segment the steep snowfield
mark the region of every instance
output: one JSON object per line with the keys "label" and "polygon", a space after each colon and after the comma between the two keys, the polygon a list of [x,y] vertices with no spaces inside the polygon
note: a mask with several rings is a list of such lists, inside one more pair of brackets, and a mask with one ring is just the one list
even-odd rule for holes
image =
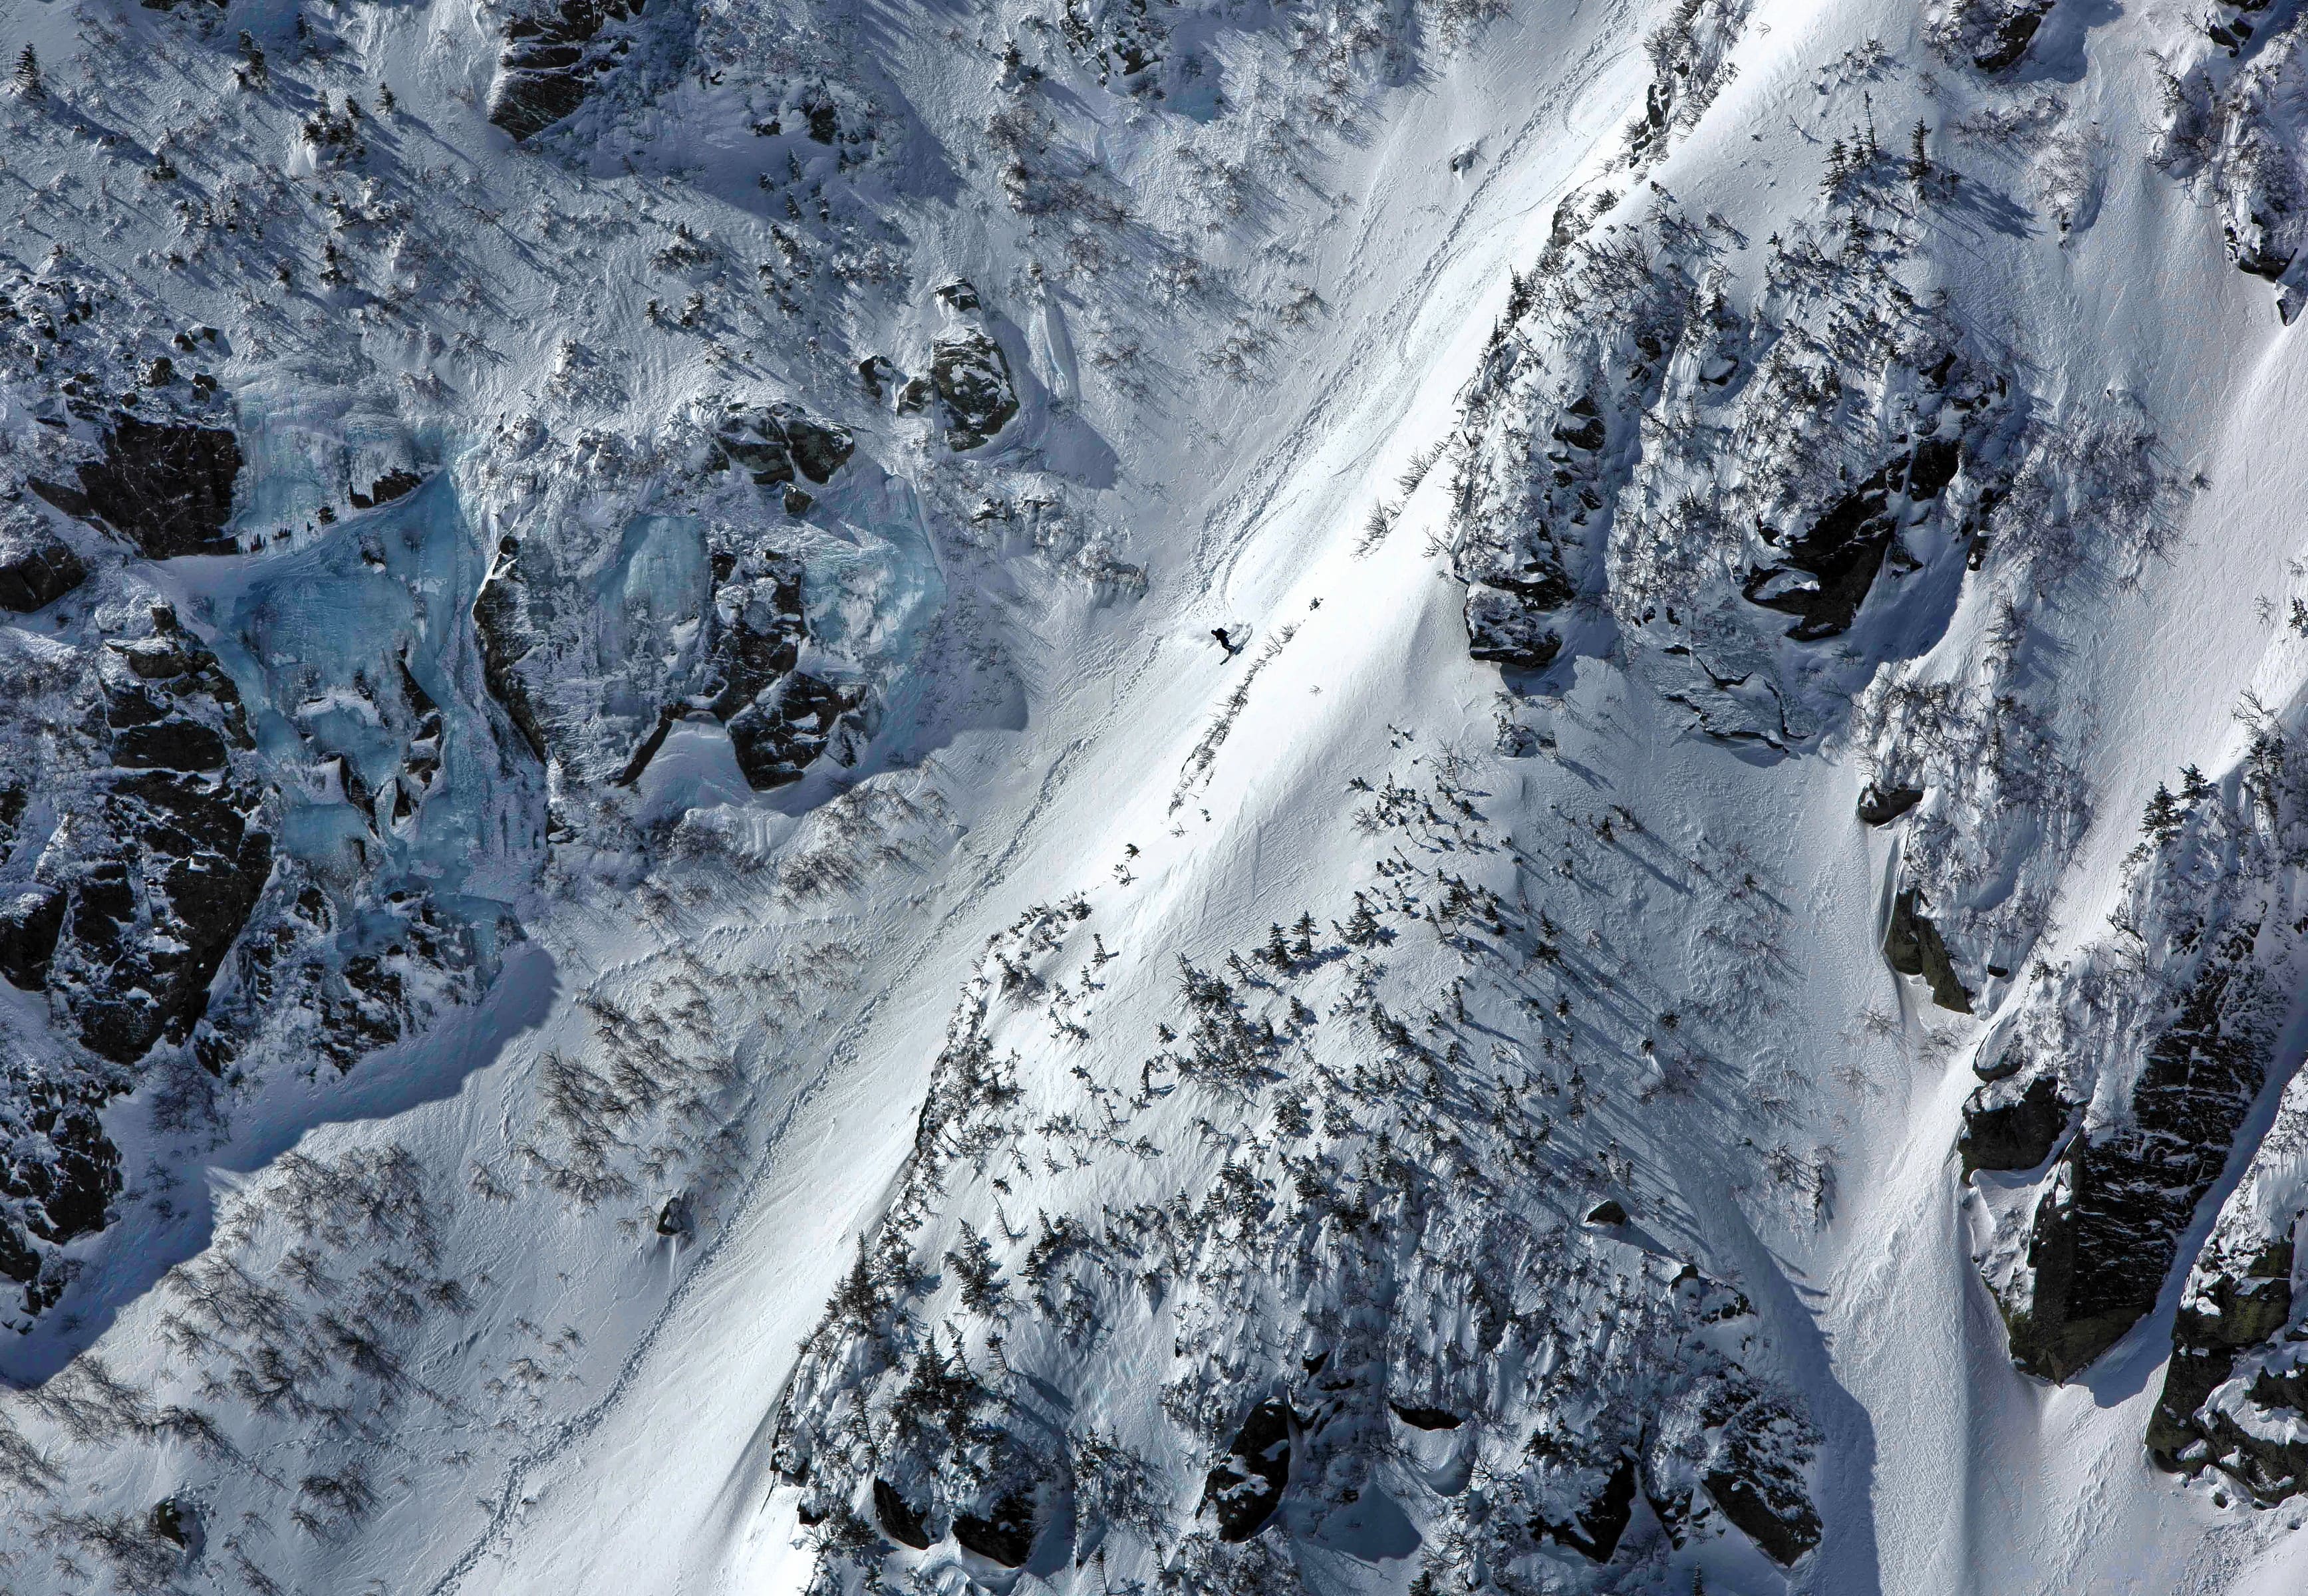
{"label": "steep snowfield", "polygon": [[[235,687],[251,733],[186,780],[237,789],[273,844],[200,1007],[104,1055],[92,937],[70,917],[47,991],[4,988],[14,1223],[65,1154],[33,1082],[86,1094],[120,1169],[92,1223],[38,1241],[0,1441],[9,1589],[574,1591],[986,1590],[2282,1592],[2308,1575],[2286,1480],[2209,1449],[2164,1472],[2145,1446],[2183,1313],[2290,1222],[2279,1094],[2298,1062],[2295,740],[2308,664],[2296,337],[2220,230],[2240,212],[2280,256],[2294,201],[2275,158],[2175,162],[2158,55],[2212,97],[2246,66],[2282,79],[2295,12],[2276,0],[2237,66],[2183,8],[2054,6],[1994,72],[1932,47],[1944,13],[1889,4],[1441,6],[559,6],[527,13],[587,34],[573,98],[522,99],[498,7],[13,3],[0,43],[37,47],[46,96],[0,100],[0,259],[26,348],[86,344],[84,392],[47,354],[0,373],[12,521],[74,549],[88,585],[9,620],[6,891],[92,894],[90,831],[133,729],[115,645],[161,653],[165,598]],[[2007,1321],[2051,1301],[2025,1244],[2093,1137],[2137,1121],[2140,1063],[2250,914],[2250,1066],[2134,1244],[2149,1299],[2052,1384]],[[200,553],[100,487],[159,349],[223,386],[159,381],[134,413],[231,427],[245,461]],[[1989,1097],[2045,1080],[2059,1108],[2024,1163],[1959,1163]],[[1839,615],[1847,552],[1797,539],[1877,484],[1886,530]],[[2210,783],[2142,854],[2142,806],[2192,765]],[[2308,1419],[2236,1381],[2212,1403],[2278,1437]],[[70,281],[103,286],[98,336],[45,337]],[[1467,582],[1491,589],[1505,654],[1470,658]],[[2287,1356],[2289,1241],[2282,1314],[2236,1344],[2253,1369]],[[229,728],[225,699],[176,689],[168,719]],[[1873,784],[1920,794],[1882,825],[1854,818]],[[2232,123],[2296,149],[2282,99]],[[1268,1490],[1247,1437],[1272,1435],[1293,1460]],[[1903,168],[1920,116],[1933,177]]]}

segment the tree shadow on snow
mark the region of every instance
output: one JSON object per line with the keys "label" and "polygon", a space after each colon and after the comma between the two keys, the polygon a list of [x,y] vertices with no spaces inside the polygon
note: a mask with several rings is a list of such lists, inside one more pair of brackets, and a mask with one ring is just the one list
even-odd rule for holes
{"label": "tree shadow on snow", "polygon": [[[224,1146],[204,1164],[210,1177],[198,1190],[163,1203],[124,1201],[121,1218],[100,1233],[102,1247],[57,1305],[30,1334],[0,1345],[0,1381],[19,1388],[42,1384],[100,1338],[124,1310],[151,1291],[171,1268],[204,1250],[211,1241],[217,1187],[267,1168],[314,1130],[326,1125],[392,1119],[458,1094],[469,1076],[502,1059],[512,1043],[545,1022],[563,988],[552,955],[533,942],[509,949],[496,980],[479,1001],[426,1034],[366,1056],[342,1080],[332,1084],[319,1113],[299,1113],[296,1103],[252,1119],[242,1136]],[[141,1171],[154,1137],[136,1105],[148,1105],[158,1080],[123,1103],[113,1128],[127,1171]]]}

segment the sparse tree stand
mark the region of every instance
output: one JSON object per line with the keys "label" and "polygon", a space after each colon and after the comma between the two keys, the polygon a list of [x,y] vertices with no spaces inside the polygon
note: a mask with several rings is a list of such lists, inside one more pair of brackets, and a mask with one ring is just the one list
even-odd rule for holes
{"label": "sparse tree stand", "polygon": [[36,52],[33,46],[27,42],[18,56],[13,74],[15,86],[20,95],[30,101],[45,99],[45,91]]}

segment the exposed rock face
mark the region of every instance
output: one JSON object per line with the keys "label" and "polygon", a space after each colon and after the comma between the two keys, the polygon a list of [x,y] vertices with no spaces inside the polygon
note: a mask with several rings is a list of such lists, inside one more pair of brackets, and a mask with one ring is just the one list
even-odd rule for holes
{"label": "exposed rock face", "polygon": [[[799,1358],[772,1429],[771,1455],[805,1523],[839,1523],[872,1495],[885,1538],[901,1527],[881,1487],[898,1494],[924,1540],[1009,1513],[1018,1537],[986,1555],[1022,1556],[1032,1480],[1046,1411],[1067,1412],[1113,1368],[1166,1367],[1161,1406],[1144,1424],[1184,1443],[1161,1454],[1209,1460],[1172,1536],[1195,1570],[1183,1588],[1225,1589],[1221,1571],[1259,1563],[1287,1497],[1291,1536],[1314,1539],[1384,1522],[1405,1484],[1456,1497],[1481,1459],[1488,1506],[1468,1549],[1496,1568],[1567,1549],[1619,1569],[1644,1501],[1678,1547],[1740,1537],[1780,1564],[1800,1564],[1825,1533],[1809,1481],[1819,1438],[1792,1391],[1771,1377],[1761,1321],[1747,1297],[1688,1264],[1581,1219],[1624,1220],[1624,1208],[1520,1180],[1538,1160],[1509,1166],[1499,1120],[1484,1105],[1425,1135],[1442,1170],[1416,1156],[1383,1086],[1371,1089],[1372,1125],[1344,1180],[1286,1151],[1310,1123],[1285,1071],[1293,1049],[1342,1047],[1343,1026],[1313,1031],[1324,962],[1268,952],[1254,982],[1243,958],[1179,963],[1164,1052],[1147,1066],[1200,1093],[1222,1079],[1275,1094],[1279,1155],[1245,1152],[1197,1173],[1176,1198],[1122,1210],[1090,1175],[1022,1233],[993,1218],[1005,1191],[988,1156],[1023,1145],[1052,1105],[1021,1101],[1018,1051],[1040,1044],[1036,982],[1093,911],[1080,898],[1038,905],[991,940],[949,1025],[894,1197]],[[1188,1482],[1127,1439],[1076,1428],[1070,1439],[1075,1560],[1119,1524],[1143,1534]],[[819,1536],[819,1576],[836,1583],[882,1566],[873,1537],[852,1525]],[[1044,1326],[1077,1357],[1026,1383],[1001,1362]],[[1389,1007],[1365,1007],[1366,1035],[1389,1060],[1432,1058]],[[1492,932],[1509,937],[1513,912],[1499,905]]]}
{"label": "exposed rock face", "polygon": [[1290,1472],[1289,1406],[1279,1398],[1269,1398],[1254,1407],[1231,1441],[1227,1456],[1209,1472],[1202,1506],[1215,1514],[1219,1539],[1229,1542],[1245,1541],[1265,1526],[1277,1508]]}
{"label": "exposed rock face", "polygon": [[2269,6],[2225,4],[2210,8],[2204,19],[2206,33],[2218,52],[2181,57],[2158,132],[2157,163],[2174,178],[2194,185],[2218,206],[2226,255],[2238,270],[2276,284],[2276,307],[2282,322],[2294,321],[2303,303],[2303,287],[2292,271],[2308,241],[2308,206],[2301,202],[2308,162],[2294,107],[2308,79],[2308,56],[2297,12],[2261,18]]}
{"label": "exposed rock face", "polygon": [[830,752],[845,764],[852,761],[863,742],[864,688],[837,684],[799,667],[807,631],[799,564],[755,552],[724,552],[713,559],[712,639],[705,690],[690,699],[668,706],[616,780],[628,785],[643,773],[675,723],[686,715],[708,715],[726,726],[741,771],[754,791],[772,790],[800,779],[811,763]]}
{"label": "exposed rock face", "polygon": [[100,519],[123,535],[146,557],[158,560],[190,554],[237,553],[237,545],[220,535],[232,516],[235,487],[243,461],[236,435],[228,429],[178,423],[152,423],[122,412],[112,416],[104,441],[104,458],[80,468],[78,491],[37,481],[30,485],[46,499],[73,515]]}
{"label": "exposed rock face", "polygon": [[98,1115],[108,1101],[139,1084],[138,1066],[159,1043],[187,1043],[210,1006],[210,991],[272,875],[272,841],[258,819],[268,790],[254,775],[253,745],[237,691],[212,653],[163,605],[152,607],[150,631],[85,653],[78,759],[44,794],[45,844],[0,854],[13,878],[0,894],[0,974],[18,989],[47,994],[60,1032],[77,1037],[86,1054],[64,1044],[11,1063],[14,1085],[0,1100],[0,1272],[22,1288],[21,1301],[0,1312],[0,1321],[22,1330],[58,1300],[72,1272],[59,1248],[104,1226],[108,1206],[121,1188],[120,1157]]}
{"label": "exposed rock face", "polygon": [[637,0],[542,0],[531,9],[511,17],[504,26],[504,46],[489,97],[488,119],[517,140],[526,140],[577,110],[599,77],[611,69],[633,47],[631,36],[613,26],[640,14]]}
{"label": "exposed rock face", "polygon": [[1523,670],[1542,670],[1554,660],[1563,647],[1563,635],[1552,620],[1553,613],[1566,605],[1572,596],[1567,580],[1542,568],[1529,579],[1494,575],[1489,583],[1469,588],[1463,609],[1471,657]]}
{"label": "exposed rock face", "polygon": [[808,766],[837,746],[837,741],[852,729],[852,717],[863,704],[863,690],[832,683],[797,670],[730,718],[728,727],[742,773],[754,790],[771,790],[799,780]]}
{"label": "exposed rock face", "polygon": [[2037,1205],[2028,1240],[2026,1269],[2002,1299],[2015,1362],[2025,1371],[2063,1381],[2094,1360],[2152,1309],[2196,1205],[2217,1177],[2264,1077],[2269,1049],[2260,977],[2251,964],[2252,931],[2228,934],[2221,956],[2209,962],[2148,1051],[2123,1121],[2087,1127],[2071,1140]]}
{"label": "exposed rock face", "polygon": [[[271,838],[252,824],[263,793],[234,780],[228,767],[233,752],[253,747],[237,691],[215,658],[165,607],[159,607],[149,637],[108,648],[102,669],[106,726],[117,774],[100,780],[97,826],[73,833],[82,841],[54,844],[41,863],[45,880],[65,898],[61,924],[39,982],[60,995],[86,1046],[100,1056],[124,1064],[139,1059],[165,1034],[181,1041],[205,1009],[207,989],[259,897],[271,869]],[[50,903],[23,927],[27,940],[59,911]],[[29,975],[39,961],[27,957],[22,968]]]}
{"label": "exposed rock face", "polygon": [[349,491],[349,499],[355,509],[365,510],[392,502],[406,496],[423,484],[423,477],[413,470],[396,468],[374,480],[366,493],[355,489]]}
{"label": "exposed rock face", "polygon": [[[1464,473],[1457,485],[1461,529],[1453,557],[1453,573],[1467,584],[1464,614],[1471,656],[1524,670],[1542,670],[1558,657],[1565,640],[1563,612],[1572,604],[1593,548],[1585,529],[1604,524],[1611,490],[1607,478],[1618,453],[1610,448],[1612,432],[1590,388],[1555,411],[1538,411],[1528,446],[1544,457],[1543,474],[1526,487],[1487,483],[1477,473]],[[1482,499],[1497,494],[1503,502],[1485,513]]]}
{"label": "exposed rock face", "polygon": [[1443,1409],[1425,1406],[1408,1405],[1390,1402],[1389,1405],[1391,1412],[1405,1423],[1416,1429],[1429,1430],[1449,1430],[1458,1429],[1464,1421],[1460,1416]]}
{"label": "exposed rock face", "polygon": [[1869,827],[1885,827],[1908,812],[1925,797],[1923,790],[1916,787],[1892,786],[1882,790],[1871,783],[1862,792],[1856,808],[1857,819]]}
{"label": "exposed rock face", "polygon": [[0,526],[0,609],[24,614],[45,608],[81,585],[86,579],[86,567],[71,548],[27,516],[24,524]]}
{"label": "exposed rock face", "polygon": [[1611,1466],[1600,1491],[1581,1505],[1568,1520],[1558,1522],[1542,1517],[1535,1526],[1537,1534],[1572,1548],[1597,1563],[1608,1563],[1631,1521],[1637,1488],[1638,1466],[1634,1458],[1623,1455]]}
{"label": "exposed rock face", "polygon": [[122,1188],[119,1153],[104,1133],[96,1111],[111,1089],[107,1083],[34,1077],[0,1103],[0,1131],[7,1137],[0,1159],[0,1275],[22,1288],[16,1309],[0,1311],[0,1323],[21,1330],[55,1303],[69,1280],[69,1269],[56,1249],[104,1226],[108,1207]]}
{"label": "exposed rock face", "polygon": [[895,1540],[917,1549],[926,1549],[932,1542],[920,1514],[909,1505],[893,1486],[878,1478],[874,1481],[873,1497],[875,1516],[883,1530]]}
{"label": "exposed rock face", "polygon": [[17,894],[11,902],[0,908],[0,974],[22,990],[42,991],[61,930],[67,897],[59,888],[37,883],[32,889]]}
{"label": "exposed rock face", "polygon": [[952,1525],[955,1540],[962,1547],[1003,1566],[1013,1568],[1022,1566],[1031,1554],[1038,1529],[1033,1502],[1026,1493],[1016,1491],[1004,1494],[985,1514],[959,1514]]}
{"label": "exposed rock face", "polygon": [[1933,41],[1945,54],[1968,61],[1982,73],[1997,73],[2010,69],[2022,58],[2056,0],[1952,0],[1929,27]]}
{"label": "exposed rock face", "polygon": [[814,484],[823,485],[850,459],[856,445],[848,429],[818,422],[797,406],[779,402],[762,407],[731,406],[716,434],[717,444],[727,458],[747,469],[757,485],[766,486],[791,484],[798,475]]}
{"label": "exposed rock face", "polygon": [[[1922,438],[1904,455],[1886,463],[1821,515],[1803,536],[1782,544],[1780,562],[1751,570],[1742,593],[1752,603],[1797,617],[1787,636],[1799,641],[1813,641],[1838,635],[1850,628],[1912,506],[1936,499],[1955,476],[1962,459],[1960,435]],[[1766,541],[1778,542],[1778,534],[1763,527]]]}
{"label": "exposed rock face", "polygon": [[2265,1504],[2297,1495],[2308,1479],[2308,1345],[2297,1326],[2293,1282],[2299,1223],[2308,1213],[2308,1186],[2298,1154],[2308,1143],[2308,1077],[2297,1077],[2286,1088],[2275,1121],[2189,1274],[2174,1328],[2172,1358],[2145,1436],[2150,1457],[2160,1468],[2184,1472],[2216,1467]]}
{"label": "exposed rock face", "polygon": [[1070,51],[1095,71],[1100,82],[1134,78],[1160,64],[1167,40],[1160,22],[1150,15],[1147,0],[1066,0],[1057,23]]}
{"label": "exposed rock face", "polygon": [[116,780],[105,808],[108,832],[130,843],[120,854],[82,862],[70,888],[71,904],[47,983],[63,993],[85,1045],[102,1057],[125,1063],[140,1058],[165,1034],[181,1041],[205,1009],[208,987],[262,892],[271,865],[271,837],[251,826],[255,799],[184,776],[153,773]]}
{"label": "exposed rock face", "polygon": [[523,579],[520,561],[521,545],[518,539],[509,535],[501,539],[494,566],[473,601],[472,614],[480,648],[484,682],[528,749],[541,764],[549,758],[546,735],[524,677],[517,668],[533,647],[522,611]]}
{"label": "exposed rock face", "polygon": [[934,348],[929,381],[943,412],[948,445],[957,452],[977,449],[993,439],[1018,414],[1019,403],[1007,359],[998,342],[983,331],[973,328],[950,333],[937,340]]}
{"label": "exposed rock face", "polygon": [[1908,888],[1897,896],[1887,928],[1883,950],[1888,962],[1898,974],[1925,977],[1937,1006],[1965,1014],[1971,1011],[1970,997],[1955,973],[1943,941],[1932,920],[1919,912],[1917,890]]}
{"label": "exposed rock face", "polygon": [[2022,1082],[2008,1079],[1987,1084],[1976,1090],[1967,1103],[1958,1149],[1965,1176],[1976,1170],[2005,1171],[2035,1169],[2049,1158],[2075,1107],[2060,1095],[2056,1077],[2045,1073]]}

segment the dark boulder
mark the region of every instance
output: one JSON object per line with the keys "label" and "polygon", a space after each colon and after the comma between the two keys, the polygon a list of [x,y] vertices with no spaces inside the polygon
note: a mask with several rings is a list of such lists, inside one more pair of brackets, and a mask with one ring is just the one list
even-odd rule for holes
{"label": "dark boulder", "polygon": [[1925,795],[1922,789],[1900,786],[1880,788],[1872,782],[1863,789],[1856,808],[1857,819],[1869,827],[1881,827],[1890,824],[1911,810]]}
{"label": "dark boulder", "polygon": [[1447,1410],[1430,1406],[1408,1405],[1390,1402],[1389,1406],[1399,1420],[1413,1428],[1430,1431],[1456,1429],[1464,1422],[1461,1417]]}
{"label": "dark boulder", "polygon": [[911,1506],[893,1486],[876,1476],[873,1484],[873,1497],[876,1519],[883,1532],[896,1541],[918,1550],[926,1550],[932,1542],[922,1514]]}
{"label": "dark boulder", "polygon": [[978,448],[997,435],[1020,409],[1007,357],[998,343],[981,330],[969,329],[942,338],[934,344],[929,380],[944,412],[948,446],[959,452]]}
{"label": "dark boulder", "polygon": [[190,1548],[194,1538],[195,1523],[193,1514],[175,1498],[167,1498],[156,1503],[150,1514],[149,1523],[153,1534],[181,1548]]}
{"label": "dark boulder", "polygon": [[1606,1199],[1594,1206],[1586,1216],[1586,1223],[1600,1227],[1612,1227],[1626,1224],[1629,1216],[1623,1205],[1615,1199]]}
{"label": "dark boulder", "polygon": [[1943,940],[1933,921],[1919,912],[1917,890],[1908,888],[1897,895],[1886,932],[1882,951],[1892,969],[1900,974],[1924,977],[1937,1005],[1959,1013],[1971,1013],[1970,995],[1956,975]]}
{"label": "dark boulder", "polygon": [[1288,1406],[1281,1398],[1268,1398],[1253,1410],[1231,1443],[1227,1456],[1207,1476],[1201,1507],[1215,1512],[1221,1541],[1243,1542],[1255,1535],[1273,1516],[1288,1478],[1291,1454]]}
{"label": "dark boulder", "polygon": [[957,1514],[952,1526],[954,1538],[960,1546],[1004,1567],[1020,1568],[1030,1556],[1037,1532],[1032,1499],[1023,1492],[1012,1491],[1003,1496],[985,1514]]}
{"label": "dark boulder", "polygon": [[1965,1177],[1977,1170],[2003,1171],[2034,1170],[2049,1158],[2075,1107],[2060,1095],[2055,1077],[2039,1076],[2017,1091],[1992,1083],[1976,1089],[1967,1103],[1958,1150]]}
{"label": "dark boulder", "polygon": [[29,614],[45,608],[81,585],[88,576],[85,565],[70,547],[42,528],[0,529],[0,608],[16,614]]}
{"label": "dark boulder", "polygon": [[578,109],[599,76],[611,70],[633,47],[629,32],[613,26],[640,14],[639,0],[546,0],[506,21],[498,73],[490,91],[487,119],[520,142],[539,133]]}

